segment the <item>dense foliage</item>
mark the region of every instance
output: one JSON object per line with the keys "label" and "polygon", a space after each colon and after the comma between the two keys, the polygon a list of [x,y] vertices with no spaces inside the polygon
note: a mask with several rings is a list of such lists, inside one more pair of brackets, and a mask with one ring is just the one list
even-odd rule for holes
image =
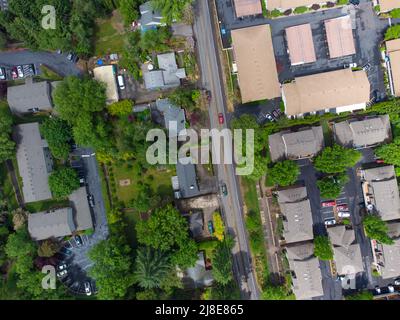
{"label": "dense foliage", "polygon": [[63,119],[52,117],[54,118],[47,118],[41,125],[40,129],[43,136],[48,143],[50,151],[55,158],[64,159],[68,157],[70,150],[70,142],[72,139],[72,133],[71,128],[66,121],[62,120]]}
{"label": "dense foliage", "polygon": [[316,236],[314,240],[314,255],[320,259],[323,260],[332,260],[333,258],[333,250],[329,237],[325,236]]}
{"label": "dense foliage", "polygon": [[336,144],[331,147],[326,147],[319,156],[316,157],[315,162],[315,168],[321,172],[330,173],[339,173],[343,172],[348,168],[352,167],[360,160],[361,156],[361,152],[351,149],[345,148]]}
{"label": "dense foliage", "polygon": [[233,280],[232,266],[231,251],[234,245],[234,241],[232,237],[227,236],[223,241],[219,243],[214,253],[213,258],[213,266],[212,273],[215,281],[222,285],[226,285]]}
{"label": "dense foliage", "polygon": [[363,219],[363,223],[365,230],[366,234],[369,238],[374,239],[381,243],[390,245],[394,243],[394,242],[388,235],[388,227],[385,221],[384,221],[377,215],[368,215]]}
{"label": "dense foliage", "polygon": [[320,196],[325,199],[333,199],[337,198],[340,194],[342,190],[345,185],[349,180],[348,176],[344,173],[334,176],[329,176],[325,177],[322,179],[317,181],[317,185],[320,191]]}
{"label": "dense foliage", "polygon": [[77,173],[74,169],[70,168],[63,168],[53,171],[49,177],[49,186],[52,193],[55,198],[63,198],[69,196],[73,191],[77,190],[80,186],[79,179]]}
{"label": "dense foliage", "polygon": [[0,106],[0,162],[2,162],[13,157],[15,150],[15,142],[11,138],[11,134],[12,130],[13,120],[7,104],[2,103]]}
{"label": "dense foliage", "polygon": [[284,160],[286,161],[279,162],[274,165],[269,171],[269,175],[271,180],[276,184],[280,186],[288,186],[294,184],[297,180],[300,170],[296,162],[289,160]]}
{"label": "dense foliage", "polygon": [[193,2],[193,0],[152,0],[152,2],[153,8],[160,11],[166,23],[170,24],[175,21],[181,21],[183,17],[183,14],[185,10],[185,8]]}

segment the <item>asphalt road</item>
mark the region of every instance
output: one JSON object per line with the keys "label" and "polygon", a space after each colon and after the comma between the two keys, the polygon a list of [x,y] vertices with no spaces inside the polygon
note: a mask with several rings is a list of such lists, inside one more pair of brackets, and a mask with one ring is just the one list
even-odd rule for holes
{"label": "asphalt road", "polygon": [[[259,291],[256,283],[254,271],[251,265],[250,258],[250,251],[244,224],[244,219],[237,178],[234,165],[228,165],[216,164],[218,180],[226,183],[228,191],[228,196],[221,198],[222,209],[229,233],[236,239],[235,246],[232,251],[234,272],[240,287],[243,299],[259,300]],[[198,53],[200,58],[200,65],[203,87],[211,91],[212,99],[209,108],[210,124],[212,128],[227,128],[227,123],[221,126],[218,122],[218,113],[222,113],[226,119],[227,111],[225,97],[223,92],[220,65],[217,55],[216,38],[213,28],[212,20],[211,5],[208,1],[198,1],[194,29],[197,42]]]}
{"label": "asphalt road", "polygon": [[40,64],[44,64],[54,70],[62,76],[75,75],[77,76],[81,74],[81,72],[73,62],[67,60],[66,54],[59,54],[51,52],[39,51],[38,52],[27,50],[18,51],[0,52],[0,66],[11,67],[16,65],[29,64],[34,64],[38,68]]}

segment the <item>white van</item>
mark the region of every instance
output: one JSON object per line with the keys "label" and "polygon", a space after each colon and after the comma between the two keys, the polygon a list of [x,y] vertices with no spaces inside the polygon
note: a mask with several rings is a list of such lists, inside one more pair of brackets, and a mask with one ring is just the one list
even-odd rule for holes
{"label": "white van", "polygon": [[118,80],[119,88],[122,90],[126,89],[125,88],[124,79],[122,75],[118,75]]}

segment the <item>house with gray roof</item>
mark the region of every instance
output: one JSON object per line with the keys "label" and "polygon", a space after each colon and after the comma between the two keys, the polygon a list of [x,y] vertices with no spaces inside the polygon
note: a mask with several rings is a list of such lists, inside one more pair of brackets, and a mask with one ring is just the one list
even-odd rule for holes
{"label": "house with gray roof", "polygon": [[163,26],[167,25],[163,22],[163,19],[162,14],[158,11],[153,9],[151,1],[148,1],[139,6],[140,14],[141,14],[140,23],[141,30],[144,32],[148,30],[155,29],[159,26]]}
{"label": "house with gray roof", "polygon": [[312,242],[308,242],[300,244],[292,245],[286,247],[286,253],[289,263],[290,268],[292,271],[292,280],[293,284],[292,288],[297,300],[309,300],[313,298],[319,297],[324,295],[322,284],[322,273],[321,273],[319,260],[314,255],[314,246]]}
{"label": "house with gray roof", "polygon": [[361,174],[363,180],[362,185],[365,203],[369,212],[379,214],[383,221],[388,221],[400,219],[400,202],[399,191],[395,171],[393,164],[384,166],[361,170]]}
{"label": "house with gray roof", "polygon": [[73,218],[73,213],[72,208],[64,208],[62,209],[58,209],[51,212],[42,212],[30,214],[28,216],[28,230],[32,239],[38,241],[47,239],[52,238],[56,238],[68,236],[72,234],[76,229],[75,224]]}
{"label": "house with gray roof", "polygon": [[69,196],[69,200],[72,208],[74,212],[74,220],[76,227],[76,231],[81,231],[91,229],[93,228],[93,222],[91,212],[88,201],[86,187],[81,187],[76,190]]}
{"label": "house with gray roof", "polygon": [[164,119],[164,123],[165,127],[169,130],[169,137],[177,137],[180,132],[185,133],[186,123],[185,113],[184,109],[180,108],[171,103],[170,99],[158,99],[156,102],[156,107],[159,112],[163,115]]}
{"label": "house with gray roof", "polygon": [[51,83],[46,81],[40,82],[33,82],[32,78],[26,78],[26,83],[22,85],[12,86],[7,88],[7,99],[10,109],[13,114],[23,114],[35,112],[40,111],[48,111],[52,110],[53,106],[52,98],[51,97],[52,87]]}
{"label": "house with gray roof", "polygon": [[183,275],[183,282],[186,287],[195,288],[199,288],[211,286],[214,280],[212,275],[212,271],[206,269],[206,266],[204,252],[198,252],[198,259],[193,267],[187,269],[185,275]]}
{"label": "house with gray roof", "polygon": [[343,225],[336,225],[338,226],[331,227],[327,229],[333,248],[334,254],[334,258],[338,275],[354,275],[360,272],[364,271],[360,247],[355,241],[355,235],[354,230],[347,228]]}
{"label": "house with gray roof", "polygon": [[299,159],[312,157],[319,153],[324,147],[324,140],[322,126],[303,129],[296,132],[288,131],[282,131],[269,136],[269,149],[272,161],[274,162],[289,159]]}
{"label": "house with gray roof", "polygon": [[52,197],[48,183],[48,179],[49,175],[52,170],[52,160],[48,145],[46,140],[42,139],[39,128],[39,123],[33,123],[21,124],[14,127],[13,136],[17,146],[16,156],[20,175],[22,179],[22,192],[24,197],[24,201],[27,203],[51,199]]}
{"label": "house with gray roof", "polygon": [[396,277],[400,276],[400,238],[394,239],[394,244],[391,245],[381,244],[375,241],[372,242],[373,248],[372,248],[374,256],[375,265],[381,275],[382,279],[387,279]]}
{"label": "house with gray roof", "polygon": [[300,242],[314,239],[313,232],[313,225],[311,208],[309,199],[307,197],[307,192],[305,187],[296,187],[291,189],[280,190],[277,192],[278,196],[278,201],[283,217],[283,223],[284,229],[283,234],[286,244]]}
{"label": "house with gray roof", "polygon": [[359,149],[378,145],[379,144],[390,142],[391,138],[391,129],[389,117],[388,115],[383,115],[366,118],[362,120],[355,119],[351,119],[341,122],[333,124],[333,130],[336,143],[349,148],[355,148]]}
{"label": "house with gray roof", "polygon": [[165,89],[177,87],[181,85],[181,79],[186,79],[186,73],[184,68],[178,68],[176,60],[175,52],[171,52],[157,55],[158,65],[158,69],[149,71],[147,69],[143,74],[143,76],[146,89],[150,90],[159,89]]}
{"label": "house with gray roof", "polygon": [[197,177],[195,165],[190,157],[187,157],[178,159],[176,166],[176,170],[179,184],[179,188],[180,198],[190,198],[195,197],[201,194],[198,185],[197,181]]}

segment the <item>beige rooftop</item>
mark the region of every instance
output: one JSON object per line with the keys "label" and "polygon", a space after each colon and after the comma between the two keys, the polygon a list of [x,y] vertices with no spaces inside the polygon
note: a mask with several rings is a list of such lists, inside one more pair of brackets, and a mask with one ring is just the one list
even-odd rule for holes
{"label": "beige rooftop", "polygon": [[232,30],[231,34],[232,38],[233,48],[238,70],[238,76],[242,100],[243,103],[260,100],[277,98],[281,96],[280,85],[278,79],[276,64],[273,47],[270,26],[268,25],[263,25],[245,28]]}
{"label": "beige rooftop", "polygon": [[291,27],[285,29],[290,59],[292,65],[295,65],[307,63],[311,63],[316,61],[316,57],[312,34],[311,25],[309,24],[300,25]]}
{"label": "beige rooftop", "polygon": [[328,20],[325,21],[325,27],[328,45],[330,58],[336,58],[354,54],[356,53],[353,35],[351,19],[349,15],[337,18]]}
{"label": "beige rooftop", "polygon": [[400,8],[400,4],[399,0],[379,0],[380,10],[382,12],[388,12],[394,9],[399,8]]}
{"label": "beige rooftop", "polygon": [[234,0],[234,3],[237,17],[241,17],[245,16],[261,14],[262,10],[261,1],[265,1],[263,0]]}
{"label": "beige rooftop", "polygon": [[293,82],[282,85],[283,89],[283,94],[285,102],[285,111],[288,116],[300,115],[309,112],[314,112],[329,109],[360,104],[368,102],[370,95],[370,84],[366,72],[362,70],[353,72],[350,68],[346,69],[322,73],[295,78]]}
{"label": "beige rooftop", "polygon": [[102,82],[105,86],[106,90],[107,104],[111,104],[118,101],[119,100],[119,96],[117,84],[116,75],[114,71],[114,66],[112,65],[106,65],[108,66],[104,66],[98,67],[93,69],[94,77],[97,81]]}
{"label": "beige rooftop", "polygon": [[391,40],[386,42],[387,53],[389,57],[390,61],[391,75],[393,82],[394,95],[396,96],[400,96],[400,39],[394,39],[396,40]]}

